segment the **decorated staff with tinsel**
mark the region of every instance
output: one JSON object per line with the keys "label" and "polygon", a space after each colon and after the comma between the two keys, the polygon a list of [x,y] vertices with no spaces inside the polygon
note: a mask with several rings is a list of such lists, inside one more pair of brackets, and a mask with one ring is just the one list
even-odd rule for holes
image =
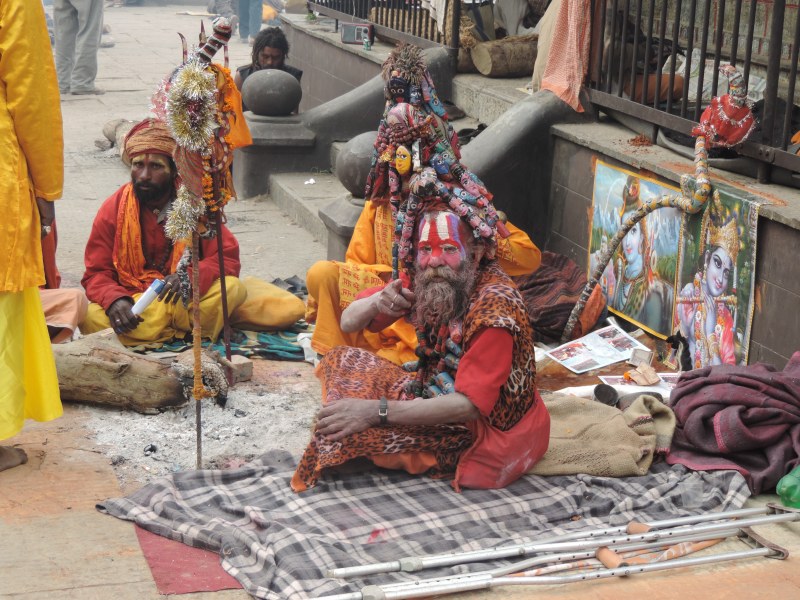
{"label": "decorated staff with tinsel", "polygon": [[193,321],[194,380],[193,395],[196,401],[197,441],[197,467],[201,467],[200,400],[211,395],[203,384],[201,362],[201,339],[198,266],[200,238],[216,237],[219,245],[220,276],[226,357],[230,361],[230,335],[221,230],[224,219],[224,207],[235,195],[230,168],[235,148],[251,144],[252,140],[242,113],[241,97],[226,66],[210,62],[218,50],[225,47],[231,36],[231,25],[226,18],[218,18],[213,23],[213,33],[207,40],[201,30],[201,45],[189,55],[184,41],[184,61],[162,84],[153,99],[153,112],[167,124],[178,146],[173,155],[181,182],[176,199],[168,215],[165,231],[175,244],[191,240],[177,270],[181,280],[181,297],[186,304],[191,298]]}
{"label": "decorated staff with tinsel", "polygon": [[[688,174],[681,177],[681,194],[655,197],[643,202],[639,209],[630,214],[609,244],[606,250],[599,258],[580,297],[569,318],[562,335],[562,342],[569,340],[583,308],[606,268],[609,261],[627,233],[650,212],[663,207],[674,207],[688,214],[696,214],[707,207],[707,199],[713,194],[708,174],[708,160],[707,143],[714,147],[731,147],[746,140],[754,128],[755,121],[741,75],[735,67],[727,64],[720,67],[720,72],[729,78],[729,93],[719,97],[715,97],[703,113],[697,126],[691,131],[695,138],[695,171],[694,182]],[[712,356],[719,356],[718,339],[711,336],[710,351],[700,356],[700,361],[694,360],[696,367],[709,365]],[[717,191],[713,190],[714,206],[721,206]]]}

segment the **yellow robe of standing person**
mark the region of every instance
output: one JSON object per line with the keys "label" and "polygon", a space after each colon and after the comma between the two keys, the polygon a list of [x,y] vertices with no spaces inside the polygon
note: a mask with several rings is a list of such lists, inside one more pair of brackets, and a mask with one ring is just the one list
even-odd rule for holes
{"label": "yellow robe of standing person", "polygon": [[[367,349],[397,364],[416,359],[414,351],[417,345],[415,328],[405,319],[399,320],[387,328],[375,334],[366,330],[354,333],[343,333],[340,327],[341,313],[362,290],[384,284],[391,272],[391,252],[394,227],[391,206],[387,203],[376,204],[367,200],[355,227],[345,258],[346,262],[320,261],[311,266],[305,278],[309,294],[306,320],[316,322],[311,344],[316,353],[324,354],[336,346],[345,345]],[[510,236],[504,239],[498,237],[497,257],[502,268],[511,276],[525,275],[536,270],[541,263],[541,252],[525,233],[510,223],[506,223]]]}
{"label": "yellow robe of standing person", "polygon": [[4,221],[0,231],[0,440],[13,436],[22,428],[25,418],[47,421],[59,417],[62,412],[54,360],[38,290],[45,281],[41,247],[41,225],[35,197],[50,201],[61,197],[63,185],[63,142],[59,92],[42,2],[28,0],[1,0],[0,5],[0,172],[0,212]]}

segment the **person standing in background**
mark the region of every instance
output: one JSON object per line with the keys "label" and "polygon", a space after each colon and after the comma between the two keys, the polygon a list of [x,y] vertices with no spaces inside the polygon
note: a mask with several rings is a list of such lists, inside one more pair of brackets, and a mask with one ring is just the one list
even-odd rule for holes
{"label": "person standing in background", "polygon": [[239,0],[239,30],[240,40],[244,43],[248,43],[253,44],[255,37],[261,30],[263,6],[262,0]]}
{"label": "person standing in background", "polygon": [[53,0],[53,7],[55,42],[55,59],[59,89],[62,95],[70,93],[74,95],[99,95],[105,92],[94,86],[98,68],[97,55],[101,39],[103,23],[103,0]]}

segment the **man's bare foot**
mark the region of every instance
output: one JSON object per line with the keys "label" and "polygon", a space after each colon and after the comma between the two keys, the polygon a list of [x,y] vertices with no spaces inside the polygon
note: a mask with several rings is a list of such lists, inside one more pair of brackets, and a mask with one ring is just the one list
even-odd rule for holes
{"label": "man's bare foot", "polygon": [[28,459],[27,455],[23,450],[12,447],[0,447],[0,472],[26,463]]}

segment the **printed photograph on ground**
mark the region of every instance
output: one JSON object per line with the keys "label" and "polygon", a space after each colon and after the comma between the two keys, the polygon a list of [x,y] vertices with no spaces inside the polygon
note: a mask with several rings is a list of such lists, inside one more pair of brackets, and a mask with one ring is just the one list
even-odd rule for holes
{"label": "printed photograph on ground", "polygon": [[[662,208],[649,214],[628,232],[606,268],[600,281],[610,311],[663,339],[670,335],[673,321],[676,270],[681,231],[681,214],[678,209]],[[589,274],[593,271],[599,258],[627,218],[650,198],[681,193],[678,189],[621,168],[615,167],[598,160],[596,164],[593,194],[593,216],[589,252]]]}
{"label": "printed photograph on ground", "polygon": [[678,266],[678,289],[674,322],[688,342],[693,368],[724,364],[746,364],[752,318],[754,294],[758,204],[715,191],[705,211],[695,215],[685,215],[683,239]]}

